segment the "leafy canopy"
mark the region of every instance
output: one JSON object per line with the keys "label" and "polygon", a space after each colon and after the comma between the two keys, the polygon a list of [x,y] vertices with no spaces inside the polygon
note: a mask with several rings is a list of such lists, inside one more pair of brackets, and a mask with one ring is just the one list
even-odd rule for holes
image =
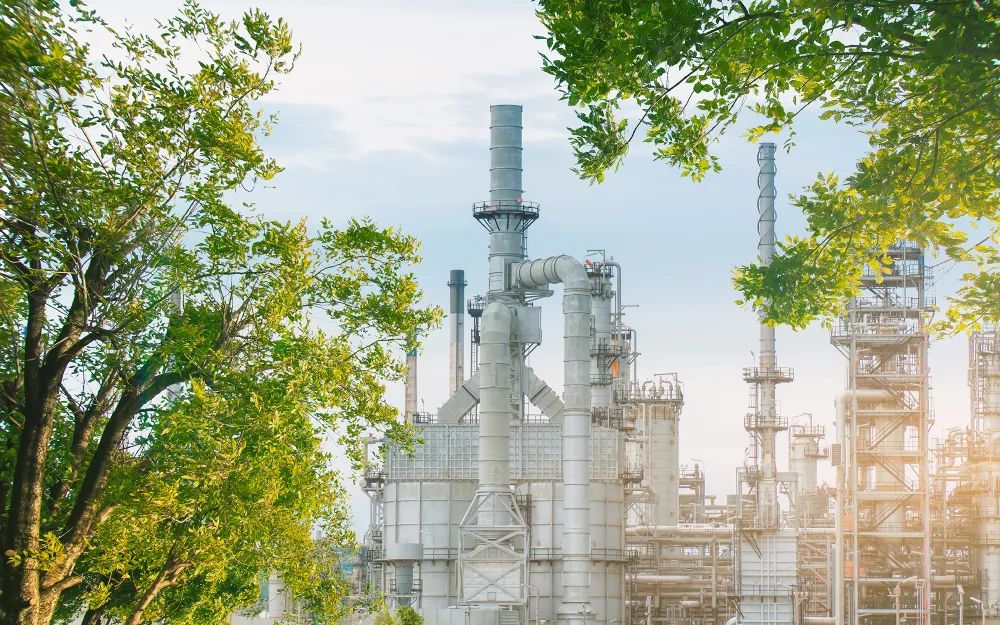
{"label": "leafy canopy", "polygon": [[[360,459],[359,434],[376,427],[405,442],[411,434],[385,399],[385,383],[403,377],[402,352],[442,316],[438,308],[426,307],[409,267],[420,260],[415,238],[360,218],[316,226],[266,220],[241,200],[282,169],[257,143],[274,122],[257,104],[293,66],[297,54],[288,25],[255,9],[229,22],[191,2],[149,34],[114,29],[78,3],[64,6],[54,0],[0,3],[0,554],[0,624],[39,625],[85,615],[85,623],[217,622],[256,603],[260,575],[274,570],[319,622],[330,622],[345,609],[346,584],[335,570],[335,543],[350,547],[341,477],[332,471],[323,441],[337,440],[352,460]],[[98,57],[87,43],[97,36],[112,42],[108,55]],[[317,526],[327,531],[323,542],[311,538]]]}
{"label": "leafy canopy", "polygon": [[[857,290],[863,266],[887,271],[886,247],[903,239],[973,264],[941,328],[956,332],[980,321],[1000,319],[997,234],[1000,146],[997,121],[1000,110],[1000,3],[993,1],[874,2],[850,0],[789,0],[660,2],[655,0],[538,0],[538,14],[547,32],[543,69],[554,77],[565,100],[577,108],[581,125],[570,132],[580,177],[600,183],[608,169],[618,169],[640,127],[660,158],[697,181],[720,168],[710,148],[747,107],[764,121],[745,132],[751,141],[788,128],[806,108],[820,109],[820,117],[853,125],[868,134],[871,148],[848,178],[822,175],[792,201],[807,217],[809,235],[783,241],[770,268],[752,264],[736,269],[734,281],[744,304],[763,309],[766,321],[801,327],[818,318],[830,319]],[[637,103],[643,114],[632,123],[617,116],[624,101]],[[960,224],[969,221],[985,230],[970,241]]]}

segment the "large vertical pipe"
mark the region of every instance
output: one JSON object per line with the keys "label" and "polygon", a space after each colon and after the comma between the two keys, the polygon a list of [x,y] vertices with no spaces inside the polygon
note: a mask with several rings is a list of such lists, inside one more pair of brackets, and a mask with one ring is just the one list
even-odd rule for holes
{"label": "large vertical pipe", "polygon": [[[774,158],[776,147],[774,143],[762,143],[759,148],[757,158],[760,169],[758,179],[759,194],[758,207],[759,258],[762,266],[770,266],[775,248],[775,175],[776,171]],[[772,428],[760,429],[761,449],[761,481],[759,487],[758,516],[769,525],[777,521],[777,468],[775,451],[776,445],[776,430]],[[776,377],[764,375],[759,383],[760,391],[760,415],[766,424],[776,424],[777,418],[775,395]],[[766,372],[776,370],[775,329],[772,325],[760,323],[760,368]],[[763,317],[763,310],[758,313]]]}
{"label": "large vertical pipe", "polygon": [[589,378],[591,337],[590,328],[591,303],[589,278],[583,264],[569,256],[557,256],[546,259],[523,262],[512,269],[512,276],[517,286],[540,286],[560,282],[564,285],[563,309],[564,315],[564,367],[565,393],[563,435],[564,532],[563,565],[563,601],[557,615],[559,625],[583,625],[594,616],[589,600],[591,554],[589,485],[591,411]]}
{"label": "large vertical pipe", "polygon": [[847,391],[836,397],[835,407],[836,443],[840,452],[836,465],[835,530],[835,560],[833,588],[833,609],[834,625],[844,625],[845,569],[846,554],[844,538],[844,532],[845,498],[847,493],[846,480],[846,449],[847,418],[846,403],[850,399]]}
{"label": "large vertical pipe", "polygon": [[451,270],[448,284],[450,291],[449,323],[450,337],[450,359],[449,396],[454,395],[465,380],[464,375],[464,339],[465,289],[466,283],[463,270]]}
{"label": "large vertical pipe", "polygon": [[[491,117],[490,174],[490,206],[500,209],[517,205],[522,201],[522,107],[518,105],[494,105],[490,107]],[[519,220],[502,220],[490,231],[489,270],[489,293],[502,293],[505,288],[505,272],[507,264],[524,260],[524,246],[522,225]]]}
{"label": "large vertical pipe", "polygon": [[[512,312],[507,305],[495,302],[486,307],[482,319],[480,357],[479,456],[478,461],[479,495],[496,492],[507,493],[510,489],[509,450],[510,428],[510,347]],[[511,519],[508,511],[498,508],[500,500],[494,497],[487,499],[498,504],[481,506],[477,523],[481,527],[509,527]]]}

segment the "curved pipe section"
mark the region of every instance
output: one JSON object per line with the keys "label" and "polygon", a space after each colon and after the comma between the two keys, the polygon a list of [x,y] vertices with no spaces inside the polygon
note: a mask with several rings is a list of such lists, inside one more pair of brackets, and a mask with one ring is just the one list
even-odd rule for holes
{"label": "curved pipe section", "polygon": [[590,375],[590,331],[591,295],[590,282],[584,265],[567,254],[543,259],[512,264],[510,270],[511,283],[516,288],[540,287],[555,283],[563,283],[564,343],[564,367],[565,389],[563,420],[564,545],[563,602],[558,611],[559,623],[584,625],[593,612],[589,603],[590,573],[590,531],[589,464],[591,415]]}

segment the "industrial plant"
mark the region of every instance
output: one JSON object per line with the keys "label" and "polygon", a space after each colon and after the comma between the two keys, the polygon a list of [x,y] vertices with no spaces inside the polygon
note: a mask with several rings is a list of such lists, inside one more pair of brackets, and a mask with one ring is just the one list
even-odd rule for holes
{"label": "industrial plant", "polygon": [[[489,272],[487,293],[467,294],[463,269],[450,274],[450,369],[418,372],[416,352],[410,354],[404,417],[415,425],[421,442],[409,450],[375,436],[369,437],[361,485],[371,502],[371,518],[354,571],[357,592],[416,610],[428,625],[654,625],[941,625],[1000,622],[1000,341],[993,327],[970,336],[969,373],[973,419],[967,428],[936,432],[929,394],[928,354],[931,276],[921,247],[904,240],[892,246],[887,270],[865,270],[860,291],[831,330],[830,344],[845,356],[846,388],[826,401],[835,406],[835,431],[779,414],[781,386],[794,383],[795,371],[779,362],[774,327],[761,323],[755,365],[741,371],[751,398],[743,419],[750,451],[735,472],[730,495],[706,493],[706,472],[733,472],[733,467],[682,465],[684,372],[666,373],[672,367],[654,354],[639,358],[636,329],[622,323],[630,269],[607,257],[584,260],[579,249],[539,260],[529,258],[525,234],[544,211],[525,197],[522,182],[522,108],[516,105],[491,106],[489,200],[473,203],[471,216],[486,232]],[[775,250],[775,144],[761,143],[757,152],[759,261],[768,264]],[[553,388],[529,366],[529,355],[544,348],[563,350],[564,388]],[[433,413],[418,411],[417,384],[443,384],[446,377],[450,398]],[[563,337],[542,342],[541,307],[561,297]],[[818,483],[824,464],[837,476],[831,485]],[[779,445],[788,447],[788,466],[778,466]]]}

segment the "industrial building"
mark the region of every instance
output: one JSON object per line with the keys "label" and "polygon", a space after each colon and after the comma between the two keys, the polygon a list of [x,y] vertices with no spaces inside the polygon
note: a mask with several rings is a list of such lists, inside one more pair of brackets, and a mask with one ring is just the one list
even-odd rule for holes
{"label": "industrial building", "polygon": [[[521,106],[491,106],[490,199],[473,204],[471,217],[487,231],[489,271],[488,292],[467,298],[463,270],[451,271],[449,399],[433,414],[417,411],[416,384],[441,382],[442,375],[417,375],[416,353],[410,354],[405,416],[419,428],[421,443],[408,452],[375,437],[369,438],[362,487],[371,500],[371,521],[356,568],[359,590],[417,610],[429,625],[601,624],[756,625],[845,625],[1000,623],[1000,337],[993,327],[971,335],[969,366],[973,422],[935,436],[929,393],[927,317],[932,308],[931,279],[921,248],[905,240],[891,247],[888,272],[866,271],[860,292],[831,331],[831,344],[845,355],[847,387],[835,397],[836,431],[778,414],[780,385],[794,383],[794,369],[778,365],[774,328],[761,323],[757,364],[742,371],[751,398],[744,420],[751,450],[734,475],[733,494],[720,498],[705,492],[705,471],[731,467],[681,466],[683,372],[645,375],[670,363],[639,361],[636,330],[622,323],[628,268],[606,257],[591,261],[569,254],[530,260],[525,233],[543,212],[523,197]],[[775,145],[763,142],[758,149],[759,260],[769,264],[775,249]],[[563,350],[565,387],[553,390],[526,361],[536,349]],[[558,293],[565,325],[561,345],[541,344],[541,304]],[[834,486],[818,485],[818,464],[830,463],[837,473]],[[788,467],[778,466],[777,446],[788,445]]]}

